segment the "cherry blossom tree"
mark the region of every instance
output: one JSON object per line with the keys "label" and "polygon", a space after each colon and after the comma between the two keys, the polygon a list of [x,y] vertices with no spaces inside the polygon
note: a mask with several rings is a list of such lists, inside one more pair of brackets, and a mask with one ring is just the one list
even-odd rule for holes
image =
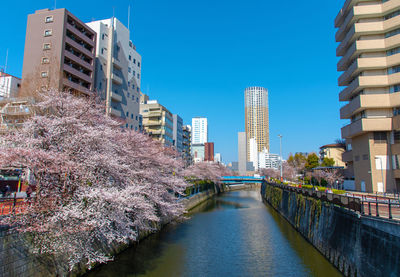
{"label": "cherry blossom tree", "polygon": [[233,173],[229,170],[223,165],[219,163],[211,162],[199,162],[201,163],[196,163],[190,166],[184,171],[184,175],[188,178],[196,179],[207,180],[214,182],[215,184],[219,184],[222,176],[231,176],[232,174]]}
{"label": "cherry blossom tree", "polygon": [[[104,115],[104,106],[96,98],[80,98],[64,92],[49,91],[41,93],[41,101],[34,105],[35,115],[26,121],[22,128],[7,135],[0,147],[0,167],[11,167],[22,168],[26,180],[31,180],[36,186],[36,196],[31,202],[25,213],[7,218],[1,222],[18,226],[18,230],[32,234],[34,250],[38,253],[60,254],[69,257],[70,270],[78,262],[85,261],[90,265],[95,262],[104,262],[112,258],[95,245],[104,244],[109,245],[135,241],[139,238],[140,232],[153,231],[157,224],[167,222],[183,213],[183,207],[176,200],[176,195],[182,194],[187,185],[184,175],[182,158],[172,149],[167,148],[145,135],[120,128],[121,122]],[[217,178],[212,170],[208,170],[201,177]]]}

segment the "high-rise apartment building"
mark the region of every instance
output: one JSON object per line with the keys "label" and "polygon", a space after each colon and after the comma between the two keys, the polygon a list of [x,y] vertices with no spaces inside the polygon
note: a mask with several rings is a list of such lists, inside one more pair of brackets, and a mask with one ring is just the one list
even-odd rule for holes
{"label": "high-rise apartment building", "polygon": [[340,101],[348,103],[340,111],[341,119],[347,119],[348,123],[342,130],[342,136],[347,142],[347,151],[343,155],[343,159],[349,167],[354,169],[355,185],[356,190],[371,192],[383,192],[400,191],[400,97],[400,2],[396,0],[373,1],[357,0],[347,0],[335,20],[335,25],[338,29],[336,33],[336,41],[340,43],[336,51],[337,56],[341,57],[337,65],[338,71],[343,71],[337,83],[344,88],[339,95]]}
{"label": "high-rise apartment building", "polygon": [[175,114],[173,116],[173,137],[174,145],[177,151],[181,153],[183,150],[183,121],[181,117],[179,115]]}
{"label": "high-rise apartment building", "polygon": [[86,24],[97,33],[96,55],[95,82],[94,88],[97,92],[106,102],[106,113],[121,118],[125,121],[125,127],[130,129],[139,130],[139,109],[140,91],[141,69],[141,57],[136,50],[136,47],[130,39],[130,30],[114,17],[113,18],[91,22]]}
{"label": "high-rise apartment building", "polygon": [[33,95],[37,90],[53,88],[59,90],[65,90],[80,94],[89,94],[93,91],[94,77],[94,66],[96,47],[96,34],[93,30],[72,14],[67,9],[57,9],[55,10],[45,9],[36,11],[35,13],[28,15],[22,77],[22,96],[26,96]]}
{"label": "high-rise apartment building", "polygon": [[238,135],[238,170],[239,174],[243,176],[247,174],[247,150],[246,133],[244,132],[239,132]]}
{"label": "high-rise apartment building", "polygon": [[207,118],[197,117],[196,118],[192,118],[192,145],[195,144],[203,144],[207,142],[208,142],[208,127]]}
{"label": "high-rise apartment building", "polygon": [[[269,139],[269,120],[268,97],[268,90],[262,87],[250,87],[245,89],[245,126],[247,145],[247,160],[251,162],[251,153],[255,152],[257,153],[262,151],[265,149],[270,150]],[[257,149],[250,151],[250,143],[253,141],[250,139],[255,139],[257,145]],[[256,163],[256,161],[252,161],[252,162]],[[253,156],[256,157],[257,155]]]}
{"label": "high-rise apartment building", "polygon": [[5,73],[0,71],[0,100],[8,98],[14,98],[18,96],[21,85],[21,79]]}
{"label": "high-rise apartment building", "polygon": [[140,112],[143,118],[143,127],[144,131],[148,134],[154,139],[161,141],[165,146],[173,146],[173,116],[171,112],[155,100],[150,100],[145,103],[140,105]]}

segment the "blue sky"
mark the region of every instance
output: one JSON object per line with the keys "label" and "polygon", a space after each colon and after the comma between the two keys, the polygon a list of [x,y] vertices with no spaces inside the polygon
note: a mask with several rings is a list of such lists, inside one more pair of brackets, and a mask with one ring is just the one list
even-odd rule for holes
{"label": "blue sky", "polygon": [[[249,86],[263,86],[269,89],[270,115],[270,134],[271,152],[279,153],[278,133],[283,135],[283,152],[285,157],[291,152],[305,152],[318,151],[319,147],[340,138],[340,129],[346,122],[339,120],[339,104],[336,65],[338,59],[335,55],[336,44],[334,39],[335,31],[333,22],[344,1],[287,1],[249,0],[245,1],[229,0],[139,0],[95,1],[57,0],[57,8],[65,7],[85,22],[112,17],[114,11],[116,17],[127,25],[127,7],[131,4],[131,36],[142,58],[142,90],[190,123],[192,117],[203,116],[209,119],[209,140],[215,142],[215,151],[221,153],[225,162],[237,161],[237,133],[244,130],[244,89]],[[5,64],[6,49],[9,48],[8,73],[21,77],[27,15],[38,9],[54,7],[55,1],[26,1],[3,1],[0,12],[3,24],[0,40],[0,68]]]}

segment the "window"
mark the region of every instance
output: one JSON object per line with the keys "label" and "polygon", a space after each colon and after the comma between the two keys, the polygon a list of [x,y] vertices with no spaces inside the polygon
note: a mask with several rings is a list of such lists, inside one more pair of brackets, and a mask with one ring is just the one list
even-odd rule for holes
{"label": "window", "polygon": [[358,156],[355,156],[355,161],[359,161],[360,160],[360,156],[356,155]]}
{"label": "window", "polygon": [[126,124],[126,128],[128,128],[128,126],[130,125]]}
{"label": "window", "polygon": [[99,89],[102,90],[102,82],[100,82],[99,85]]}
{"label": "window", "polygon": [[50,43],[46,43],[44,44],[43,45],[43,50],[47,50],[51,49],[51,44]]}
{"label": "window", "polygon": [[42,57],[42,64],[48,64],[49,62],[49,58],[46,57]]}
{"label": "window", "polygon": [[129,60],[130,62],[132,58],[130,54],[129,56]]}
{"label": "window", "polygon": [[392,156],[393,162],[393,169],[400,169],[399,157],[400,155],[394,155]]}
{"label": "window", "polygon": [[103,71],[103,67],[100,63],[100,70]]}
{"label": "window", "polygon": [[139,80],[140,78],[140,74],[138,72],[137,77]]}
{"label": "window", "polygon": [[127,95],[129,99],[130,96],[130,93],[128,91]]}
{"label": "window", "polygon": [[131,119],[133,119],[133,114],[131,114]]}
{"label": "window", "polygon": [[136,116],[136,122],[138,120],[138,116]]}
{"label": "window", "polygon": [[386,132],[374,132],[374,142],[377,143],[386,143],[387,139],[387,135]]}
{"label": "window", "polygon": [[133,63],[136,64],[136,59],[133,59]]}
{"label": "window", "polygon": [[361,157],[363,157],[363,160],[368,160],[369,158],[368,154],[365,154]]}
{"label": "window", "polygon": [[132,68],[128,67],[128,72],[131,73],[131,69]]}
{"label": "window", "polygon": [[400,115],[400,107],[397,107],[393,108],[393,116],[395,116]]}
{"label": "window", "polygon": [[46,16],[45,19],[45,23],[49,23],[53,22],[53,16]]}
{"label": "window", "polygon": [[44,36],[47,37],[52,35],[52,30],[50,29],[44,31]]}
{"label": "window", "polygon": [[400,72],[400,66],[394,66],[396,67],[392,67],[388,69],[388,74],[391,75],[389,74],[394,74]]}
{"label": "window", "polygon": [[102,34],[102,40],[104,40],[105,36],[105,34]]}
{"label": "window", "polygon": [[390,86],[389,92],[391,93],[395,93],[400,91],[400,84],[395,84],[397,85]]}
{"label": "window", "polygon": [[130,40],[129,42],[129,46],[132,48],[133,48],[133,44]]}
{"label": "window", "polygon": [[126,112],[126,116],[129,117],[129,112]]}
{"label": "window", "polygon": [[42,72],[41,73],[41,77],[43,78],[47,78],[48,76],[48,72],[46,71]]}
{"label": "window", "polygon": [[140,62],[138,62],[138,67],[140,67]]}
{"label": "window", "polygon": [[394,139],[394,143],[400,143],[400,131],[394,131],[393,134]]}

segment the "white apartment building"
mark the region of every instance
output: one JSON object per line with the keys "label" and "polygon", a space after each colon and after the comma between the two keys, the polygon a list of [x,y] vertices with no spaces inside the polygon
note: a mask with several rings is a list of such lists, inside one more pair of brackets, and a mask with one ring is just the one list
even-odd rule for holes
{"label": "white apartment building", "polygon": [[221,153],[216,153],[214,157],[214,162],[218,163],[222,163],[222,158]]}
{"label": "white apartment building", "polygon": [[106,100],[106,113],[126,120],[125,127],[130,129],[139,130],[139,109],[140,91],[141,69],[141,56],[137,53],[136,48],[130,39],[130,30],[114,17],[113,18],[91,22],[86,24],[97,33],[95,81],[95,89],[100,96]]}
{"label": "white apartment building", "polygon": [[257,142],[256,138],[251,138],[249,144],[249,162],[252,162],[255,169],[257,171],[259,167],[258,165],[259,163],[259,155]]}
{"label": "white apartment building", "polygon": [[261,152],[259,152],[258,157],[258,164],[259,168],[262,168],[267,169],[265,168],[279,169],[280,167],[280,158],[278,154],[275,154],[269,153],[267,149],[265,149]]}
{"label": "white apartment building", "polygon": [[21,79],[5,73],[4,72],[0,72],[0,100],[7,98],[16,98],[20,89],[21,85]]}
{"label": "white apartment building", "polygon": [[196,118],[192,118],[192,145],[197,144],[204,144],[208,142],[208,127],[207,118],[197,117]]}

